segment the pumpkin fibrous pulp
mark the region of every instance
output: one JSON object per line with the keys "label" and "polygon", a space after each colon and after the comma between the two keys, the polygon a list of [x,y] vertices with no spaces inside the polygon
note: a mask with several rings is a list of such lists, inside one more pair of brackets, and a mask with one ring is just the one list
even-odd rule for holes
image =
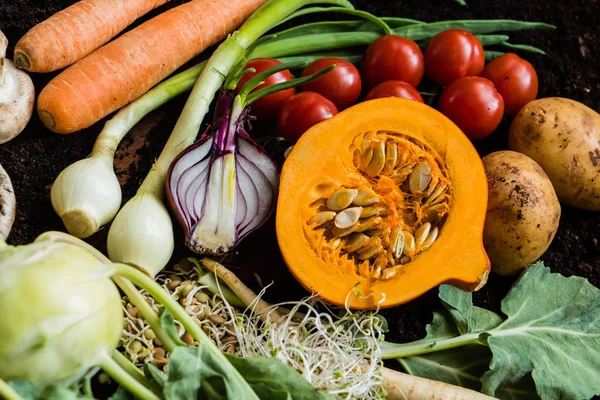
{"label": "pumpkin fibrous pulp", "polygon": [[350,108],[304,133],[291,151],[282,168],[276,218],[277,238],[284,260],[293,274],[305,288],[333,304],[359,309],[372,309],[397,305],[411,300],[442,283],[448,283],[465,290],[477,290],[485,284],[490,268],[489,260],[483,248],[482,237],[487,205],[487,181],[481,160],[470,141],[450,120],[429,106],[414,101],[395,98],[370,100]]}

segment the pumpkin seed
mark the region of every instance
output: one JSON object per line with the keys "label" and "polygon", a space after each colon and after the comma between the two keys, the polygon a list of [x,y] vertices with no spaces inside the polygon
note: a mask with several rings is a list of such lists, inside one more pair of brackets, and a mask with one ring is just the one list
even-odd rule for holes
{"label": "pumpkin seed", "polygon": [[416,246],[419,247],[423,245],[429,234],[431,229],[431,223],[427,222],[422,225],[415,231],[414,236],[416,242]]}
{"label": "pumpkin seed", "polygon": [[382,279],[384,280],[388,280],[395,276],[400,270],[402,267],[401,265],[397,265],[392,267],[391,267],[384,270],[382,274]]}
{"label": "pumpkin seed", "polygon": [[383,169],[385,164],[386,157],[385,152],[385,146],[384,142],[378,141],[373,141],[370,146],[372,147],[372,156],[367,168],[364,169],[364,171],[367,175],[371,177],[375,177],[379,175]]}
{"label": "pumpkin seed", "polygon": [[352,233],[348,238],[346,242],[346,246],[344,248],[345,252],[352,253],[363,247],[369,239],[367,235],[360,233]]}
{"label": "pumpkin seed", "polygon": [[409,183],[409,187],[412,193],[422,193],[425,191],[431,180],[431,167],[427,161],[422,161],[416,165],[410,176]]}
{"label": "pumpkin seed", "polygon": [[347,228],[355,224],[359,219],[361,214],[362,208],[360,207],[352,207],[344,210],[338,213],[335,217],[334,222],[335,226],[341,229]]}
{"label": "pumpkin seed", "polygon": [[438,227],[434,227],[434,228],[429,234],[429,235],[422,245],[422,249],[424,250],[431,246],[435,241],[437,238],[439,233],[439,229]]}
{"label": "pumpkin seed", "polygon": [[366,220],[355,225],[355,231],[358,232],[363,232],[372,229],[376,228],[375,227],[383,222],[383,218],[377,216],[376,217],[372,217]]}
{"label": "pumpkin seed", "polygon": [[334,192],[331,197],[327,200],[326,204],[328,209],[334,211],[340,211],[346,209],[352,202],[358,193],[358,189],[352,189],[342,188]]}
{"label": "pumpkin seed", "polygon": [[359,206],[369,206],[379,202],[380,198],[373,190],[359,189],[356,196],[353,200],[353,204]]}
{"label": "pumpkin seed", "polygon": [[376,267],[372,277],[374,279],[380,279],[382,274],[382,268],[380,267]]}
{"label": "pumpkin seed", "polygon": [[368,218],[379,214],[383,212],[385,208],[379,207],[371,206],[369,207],[363,207],[361,213],[360,218]]}
{"label": "pumpkin seed", "polygon": [[354,225],[344,229],[340,229],[340,228],[334,226],[331,230],[331,232],[335,237],[339,238],[347,236],[356,231],[357,228],[357,224]]}
{"label": "pumpkin seed", "polygon": [[425,205],[431,205],[438,202],[439,201],[437,201],[440,197],[445,191],[447,187],[447,185],[437,185],[435,189],[429,196],[426,201]]}
{"label": "pumpkin seed", "polygon": [[445,204],[437,204],[427,208],[425,218],[423,218],[423,222],[430,222],[435,220],[441,218],[442,214],[440,213],[447,208]]}
{"label": "pumpkin seed", "polygon": [[408,147],[404,145],[399,143],[397,146],[397,155],[398,153],[396,166],[401,167],[405,166],[407,164],[410,153]]}
{"label": "pumpkin seed", "polygon": [[411,256],[414,254],[415,248],[415,240],[413,235],[409,232],[404,231],[402,232],[403,240],[403,248],[402,252],[404,255]]}
{"label": "pumpkin seed", "polygon": [[316,227],[320,226],[334,219],[336,215],[336,213],[332,211],[323,211],[316,214],[309,219],[307,223],[310,225],[315,224]]}
{"label": "pumpkin seed", "polygon": [[331,243],[332,248],[335,250],[339,248],[342,242],[342,239],[340,238],[335,238]]}
{"label": "pumpkin seed", "polygon": [[379,244],[378,246],[369,246],[364,248],[357,252],[357,258],[360,260],[366,260],[371,258],[375,256],[385,249],[380,245]]}
{"label": "pumpkin seed", "polygon": [[404,236],[402,230],[398,227],[392,231],[390,238],[390,246],[391,246],[390,250],[396,259],[400,258],[402,254],[404,245]]}
{"label": "pumpkin seed", "polygon": [[400,263],[403,265],[408,263],[412,260],[410,256],[405,256],[400,259]]}
{"label": "pumpkin seed", "polygon": [[365,148],[364,148],[358,157],[358,168],[363,171],[367,169],[370,163],[373,156],[373,148],[369,146]]}
{"label": "pumpkin seed", "polygon": [[376,236],[384,238],[390,235],[391,231],[389,228],[382,228],[384,229],[379,229],[371,230],[364,232],[369,236]]}
{"label": "pumpkin seed", "polygon": [[387,173],[392,172],[396,164],[398,156],[397,151],[397,144],[394,142],[389,142],[386,144],[385,155],[385,165],[383,169],[382,173]]}

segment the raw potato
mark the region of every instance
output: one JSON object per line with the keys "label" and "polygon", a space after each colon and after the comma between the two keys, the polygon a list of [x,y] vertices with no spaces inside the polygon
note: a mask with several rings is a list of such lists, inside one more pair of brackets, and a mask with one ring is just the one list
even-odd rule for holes
{"label": "raw potato", "polygon": [[559,200],[563,203],[577,208],[600,211],[600,115],[590,108],[573,100],[561,98],[545,98],[530,102],[521,110],[512,123],[509,135],[509,148],[527,155],[537,162],[547,174],[552,182]]}
{"label": "raw potato", "polygon": [[548,177],[537,163],[525,155],[511,151],[499,151],[482,158],[488,181],[488,205],[484,231],[484,245],[492,264],[492,270],[498,274],[510,276],[518,273],[527,266],[533,263],[546,251],[553,239],[557,230],[561,213],[560,203]]}

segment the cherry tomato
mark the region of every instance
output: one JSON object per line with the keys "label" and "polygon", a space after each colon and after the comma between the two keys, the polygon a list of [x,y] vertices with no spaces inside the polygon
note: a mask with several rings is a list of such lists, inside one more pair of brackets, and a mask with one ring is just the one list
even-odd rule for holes
{"label": "cherry tomato", "polygon": [[[291,88],[268,95],[254,102],[250,106],[250,114],[255,116],[259,119],[271,119],[275,118],[280,107],[285,101],[296,93],[295,89]],[[246,83],[257,74],[282,63],[278,60],[267,58],[257,58],[248,62],[244,69],[254,68],[257,71],[245,75],[241,78],[237,86],[237,92],[239,93]],[[293,79],[293,77],[289,70],[285,70],[272,75],[265,79],[263,84],[258,86],[254,91],[269,86],[279,83],[289,81]]]}
{"label": "cherry tomato", "polygon": [[391,80],[379,84],[372,89],[365,98],[365,100],[370,100],[378,98],[393,97],[403,98],[417,101],[423,103],[423,100],[419,92],[412,86],[406,82]]}
{"label": "cherry tomato", "polygon": [[527,61],[512,53],[508,53],[491,61],[483,70],[482,76],[492,81],[495,85],[502,96],[504,101],[506,114],[513,116],[517,114],[528,102],[535,100],[538,90],[538,76],[533,66]]}
{"label": "cherry tomato", "polygon": [[504,109],[504,103],[502,97],[490,80],[480,77],[463,77],[448,85],[440,97],[439,106],[440,111],[449,118],[472,140],[482,139],[492,133],[498,126],[502,120]]}
{"label": "cherry tomato", "polygon": [[434,81],[445,86],[458,79],[465,76],[476,76],[480,75],[484,67],[485,59],[484,50],[480,41],[472,34],[464,30],[458,29],[450,29],[439,33],[430,40],[425,52],[425,69],[428,76]]}
{"label": "cherry tomato", "polygon": [[321,95],[315,92],[301,92],[291,97],[283,103],[278,115],[278,127],[280,134],[294,144],[305,131],[320,122],[330,118],[337,114],[338,110],[333,103]]}
{"label": "cherry tomato", "polygon": [[404,81],[416,88],[420,82],[424,73],[424,57],[422,52],[418,45],[413,41],[407,38],[393,35],[387,35],[381,37],[373,42],[368,48],[361,61],[361,73],[364,81],[367,87],[372,88],[378,84],[390,80],[397,80]]}
{"label": "cherry tomato", "polygon": [[322,95],[336,105],[338,110],[342,110],[354,104],[360,96],[362,85],[360,74],[357,68],[351,63],[343,59],[337,58],[323,58],[313,62],[305,68],[302,75],[305,76],[314,74],[334,64],[336,65],[333,70],[319,78],[302,86],[302,91],[310,91],[318,93]]}

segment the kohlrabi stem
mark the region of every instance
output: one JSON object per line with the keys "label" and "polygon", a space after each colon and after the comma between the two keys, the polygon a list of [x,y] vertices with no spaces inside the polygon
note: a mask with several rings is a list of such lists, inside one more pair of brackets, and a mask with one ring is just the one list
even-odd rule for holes
{"label": "kohlrabi stem", "polygon": [[385,346],[382,346],[382,359],[392,359],[408,357],[440,351],[465,346],[465,345],[476,344],[487,346],[485,342],[479,338],[482,333],[470,333],[447,339],[421,340],[417,342],[402,344],[397,344],[385,342]]}
{"label": "kohlrabi stem", "polygon": [[155,87],[133,102],[123,108],[112,118],[107,122],[96,140],[91,156],[105,156],[113,158],[119,144],[126,134],[145,116],[170,100],[177,96],[190,90],[206,65],[206,60],[166,80]]}
{"label": "kohlrabi stem", "polygon": [[101,359],[98,364],[105,372],[125,389],[138,399],[145,400],[161,400],[161,398],[147,387],[125,371],[119,364],[108,355],[104,355]]}
{"label": "kohlrabi stem", "polygon": [[112,356],[113,360],[127,373],[140,383],[151,390],[156,394],[160,396],[161,390],[159,386],[154,382],[145,377],[143,373],[125,356],[117,350],[114,350]]}
{"label": "kohlrabi stem", "polygon": [[[130,280],[135,284],[147,291],[154,299],[162,304],[183,326],[187,332],[198,342],[200,346],[204,346],[216,360],[220,361],[221,367],[228,376],[234,379],[237,386],[244,388],[248,394],[246,399],[259,399],[245,380],[235,368],[231,365],[227,359],[204,332],[201,328],[179,304],[159,285],[152,279],[140,271],[134,268],[124,264],[113,264],[117,275]],[[153,329],[155,327],[150,323]]]}
{"label": "kohlrabi stem", "polygon": [[[131,303],[137,307],[141,315],[145,320],[154,324],[159,329],[154,329],[155,333],[164,346],[167,351],[171,352],[176,346],[166,331],[160,325],[160,320],[157,314],[146,301],[136,287],[130,281],[114,275],[112,279],[128,297]],[[94,256],[101,262],[108,265],[113,264],[107,257],[95,248],[84,241],[62,232],[50,231],[41,235],[37,239],[46,238],[54,242],[60,242],[72,244],[84,249]]]}
{"label": "kohlrabi stem", "polygon": [[7,384],[4,380],[0,379],[0,398],[7,400],[24,400],[12,387]]}

